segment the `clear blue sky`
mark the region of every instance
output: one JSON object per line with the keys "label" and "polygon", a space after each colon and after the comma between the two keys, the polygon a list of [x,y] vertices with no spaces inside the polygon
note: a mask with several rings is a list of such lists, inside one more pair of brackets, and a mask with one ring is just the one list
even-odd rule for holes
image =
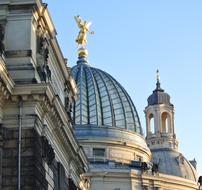
{"label": "clear blue sky", "polygon": [[185,156],[189,159],[197,158],[199,174],[202,174],[202,154],[201,150],[202,140],[202,43],[202,1],[200,0],[136,0],[104,0],[100,1],[96,0],[67,0],[45,0],[49,5],[49,9],[53,18],[58,34],[58,39],[65,57],[69,58],[69,66],[75,65],[77,58],[77,47],[75,40],[78,33],[78,28],[72,16],[79,15],[84,18],[93,22],[91,29],[96,33],[92,36],[88,36],[88,42],[89,60],[91,65],[106,71],[114,77],[125,87],[135,104],[141,120],[142,126],[145,131],[145,120],[143,111],[147,103],[147,98],[155,87],[155,74],[157,67],[160,71],[162,87],[170,94],[176,110],[175,119],[175,125],[177,137],[180,142],[180,149]]}

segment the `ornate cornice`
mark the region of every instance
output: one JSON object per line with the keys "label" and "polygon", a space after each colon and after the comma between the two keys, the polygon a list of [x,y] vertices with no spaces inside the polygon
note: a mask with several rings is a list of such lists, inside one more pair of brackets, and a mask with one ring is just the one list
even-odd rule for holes
{"label": "ornate cornice", "polygon": [[65,108],[60,99],[57,95],[55,95],[54,91],[51,85],[47,83],[40,83],[42,84],[16,85],[13,91],[12,97],[12,101],[18,101],[19,97],[20,96],[21,96],[23,101],[26,102],[34,102],[39,103],[40,108],[41,106],[41,111],[43,114],[47,114],[53,124],[55,132],[60,139],[65,145],[65,149],[68,153],[69,156],[74,160],[81,160],[83,164],[83,168],[87,168],[87,160],[84,153],[82,149],[80,149],[79,145],[73,134],[72,127],[70,123],[70,119],[67,113],[66,112]]}

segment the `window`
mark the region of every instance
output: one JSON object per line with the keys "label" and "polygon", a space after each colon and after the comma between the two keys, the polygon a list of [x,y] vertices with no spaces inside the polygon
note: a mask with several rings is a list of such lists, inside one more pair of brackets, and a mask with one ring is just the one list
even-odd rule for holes
{"label": "window", "polygon": [[150,131],[153,135],[155,133],[155,129],[154,120],[154,116],[155,115],[151,114],[149,116],[149,133]]}
{"label": "window", "polygon": [[93,156],[96,157],[105,157],[105,149],[103,148],[93,148]]}
{"label": "window", "polygon": [[168,130],[169,126],[169,122],[170,118],[168,113],[164,112],[164,114],[163,112],[161,118],[162,116],[162,132],[164,133],[168,133],[169,131]]}

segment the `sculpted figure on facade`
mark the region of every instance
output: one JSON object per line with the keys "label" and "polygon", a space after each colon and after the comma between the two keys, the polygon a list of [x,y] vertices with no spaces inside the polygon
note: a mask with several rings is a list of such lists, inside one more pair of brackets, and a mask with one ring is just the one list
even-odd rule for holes
{"label": "sculpted figure on facade", "polygon": [[41,80],[45,82],[50,82],[51,80],[51,71],[48,65],[49,51],[49,46],[46,38],[42,36],[41,35],[39,42],[39,56],[38,60],[39,66],[38,70]]}
{"label": "sculpted figure on facade", "polygon": [[65,88],[64,90],[65,94],[65,108],[68,114],[71,115],[72,109],[72,104],[71,100],[69,96],[69,90],[67,82],[64,84]]}

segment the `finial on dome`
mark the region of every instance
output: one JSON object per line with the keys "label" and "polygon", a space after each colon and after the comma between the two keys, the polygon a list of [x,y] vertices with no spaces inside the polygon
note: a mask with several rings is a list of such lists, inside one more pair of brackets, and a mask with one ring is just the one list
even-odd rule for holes
{"label": "finial on dome", "polygon": [[160,83],[160,74],[158,69],[157,68],[156,75],[157,81],[156,86],[156,90],[161,90]]}
{"label": "finial on dome", "polygon": [[88,61],[87,59],[88,53],[88,52],[86,48],[80,47],[82,48],[79,48],[77,52],[78,52],[78,59],[77,64],[84,63],[86,63],[87,65]]}
{"label": "finial on dome", "polygon": [[83,48],[79,48],[77,52],[78,52],[78,57],[82,57],[87,58],[88,54],[88,50],[87,49],[82,47]]}

